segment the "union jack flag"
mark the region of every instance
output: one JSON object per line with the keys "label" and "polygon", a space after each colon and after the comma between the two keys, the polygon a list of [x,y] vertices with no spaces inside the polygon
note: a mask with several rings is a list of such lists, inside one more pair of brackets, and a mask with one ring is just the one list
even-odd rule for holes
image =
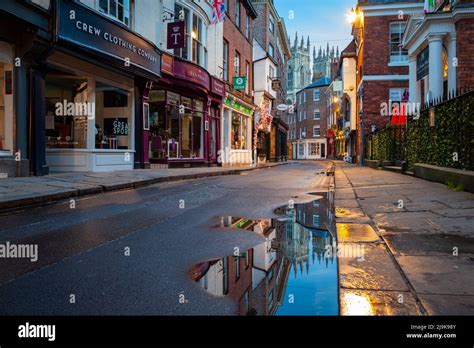
{"label": "union jack flag", "polygon": [[212,24],[216,24],[216,23],[224,21],[226,8],[224,0],[213,0],[213,5],[212,5],[214,12],[213,10],[213,15],[211,21]]}

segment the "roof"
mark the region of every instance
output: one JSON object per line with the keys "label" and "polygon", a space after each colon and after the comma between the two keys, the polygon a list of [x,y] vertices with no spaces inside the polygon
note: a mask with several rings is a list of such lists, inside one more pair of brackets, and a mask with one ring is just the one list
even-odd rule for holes
{"label": "roof", "polygon": [[329,86],[331,83],[331,79],[325,76],[318,80],[312,83],[305,88],[305,89],[318,87],[325,86]]}

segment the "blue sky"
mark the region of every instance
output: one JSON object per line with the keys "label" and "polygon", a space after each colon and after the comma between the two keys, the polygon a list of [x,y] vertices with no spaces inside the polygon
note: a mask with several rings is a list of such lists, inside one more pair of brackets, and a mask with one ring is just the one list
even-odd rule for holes
{"label": "blue sky", "polygon": [[[278,11],[279,15],[285,19],[285,25],[293,43],[296,31],[298,31],[299,41],[303,33],[306,45],[307,36],[310,35],[311,46],[316,46],[317,51],[320,45],[324,48],[329,40],[330,45],[339,46],[340,51],[346,47],[350,42],[351,38],[351,27],[347,20],[346,14],[356,5],[357,0],[273,0]],[[294,19],[290,19],[290,11],[294,11]]]}

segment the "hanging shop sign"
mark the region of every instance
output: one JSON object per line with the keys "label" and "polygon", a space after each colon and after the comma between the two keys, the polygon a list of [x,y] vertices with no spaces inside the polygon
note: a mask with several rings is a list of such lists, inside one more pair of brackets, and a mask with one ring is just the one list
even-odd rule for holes
{"label": "hanging shop sign", "polygon": [[421,80],[422,79],[429,74],[429,46],[428,46],[418,54],[417,59],[417,80]]}
{"label": "hanging shop sign", "polygon": [[245,90],[246,86],[247,78],[245,77],[234,77],[233,80],[233,86],[234,90]]}
{"label": "hanging shop sign", "polygon": [[59,40],[69,42],[87,49],[113,58],[119,60],[124,67],[135,67],[145,71],[157,77],[161,77],[161,53],[153,44],[135,33],[131,32],[128,28],[115,22],[101,15],[79,3],[62,0],[58,2],[58,13],[56,33]]}
{"label": "hanging shop sign", "polygon": [[211,77],[211,92],[219,96],[224,97],[225,97],[225,84],[221,81],[214,77]]}
{"label": "hanging shop sign", "polygon": [[167,49],[177,49],[184,48],[185,46],[185,22],[183,21],[177,21],[179,22],[168,23],[167,28]]}
{"label": "hanging shop sign", "polygon": [[277,91],[281,89],[282,87],[281,80],[277,79],[273,79],[275,80],[272,80],[272,89],[275,91]]}
{"label": "hanging shop sign", "polygon": [[169,55],[170,54],[163,53],[162,58],[162,72],[167,74],[170,75],[174,75],[174,60],[173,56]]}

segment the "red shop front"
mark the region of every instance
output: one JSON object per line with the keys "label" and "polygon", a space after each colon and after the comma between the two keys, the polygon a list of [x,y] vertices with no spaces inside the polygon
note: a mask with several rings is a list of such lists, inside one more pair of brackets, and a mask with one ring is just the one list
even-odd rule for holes
{"label": "red shop front", "polygon": [[218,152],[220,148],[220,118],[222,101],[225,94],[225,86],[222,81],[212,76],[204,69],[197,65],[163,53],[162,79],[159,84],[153,86],[149,93],[147,102],[149,111],[147,136],[149,147],[149,160],[151,164],[166,166],[170,168],[185,167],[200,167],[218,165]]}

